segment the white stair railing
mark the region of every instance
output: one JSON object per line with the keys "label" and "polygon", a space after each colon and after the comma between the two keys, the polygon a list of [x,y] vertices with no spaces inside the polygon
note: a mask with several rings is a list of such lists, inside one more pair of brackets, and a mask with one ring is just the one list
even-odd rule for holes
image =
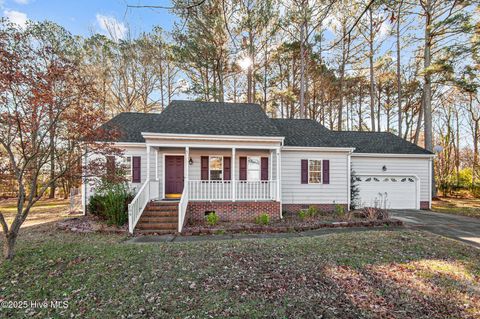
{"label": "white stair railing", "polygon": [[181,233],[184,224],[186,212],[189,200],[189,192],[188,181],[186,181],[179,204],[178,209],[178,232]]}
{"label": "white stair railing", "polygon": [[150,200],[150,182],[148,179],[142,186],[132,201],[128,206],[129,233],[133,234],[134,229],[139,220],[142,213]]}

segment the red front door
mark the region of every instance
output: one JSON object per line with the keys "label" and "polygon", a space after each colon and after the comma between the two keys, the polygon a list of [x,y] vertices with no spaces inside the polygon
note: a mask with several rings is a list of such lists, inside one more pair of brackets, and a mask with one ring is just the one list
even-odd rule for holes
{"label": "red front door", "polygon": [[184,183],[184,156],[165,156],[165,196],[168,198],[176,198],[180,197],[183,191]]}

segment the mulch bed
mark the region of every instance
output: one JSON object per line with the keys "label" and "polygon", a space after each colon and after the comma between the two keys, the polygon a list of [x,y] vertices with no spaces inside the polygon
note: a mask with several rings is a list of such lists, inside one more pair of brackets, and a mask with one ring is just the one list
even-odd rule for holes
{"label": "mulch bed", "polygon": [[388,219],[384,220],[362,220],[340,221],[311,220],[297,221],[286,220],[274,223],[270,225],[260,225],[252,223],[224,222],[214,226],[210,226],[206,224],[189,225],[185,226],[181,234],[182,236],[203,235],[230,233],[271,233],[294,232],[298,232],[318,229],[323,228],[336,228],[343,227],[347,228],[352,227],[370,227],[393,226],[403,226],[403,222],[395,219]]}
{"label": "mulch bed", "polygon": [[61,221],[56,224],[58,229],[68,231],[79,233],[91,233],[95,232],[108,233],[114,233],[118,234],[125,233],[128,231],[127,225],[120,227],[111,225],[107,225],[106,221],[96,216],[90,215],[78,217],[68,219]]}

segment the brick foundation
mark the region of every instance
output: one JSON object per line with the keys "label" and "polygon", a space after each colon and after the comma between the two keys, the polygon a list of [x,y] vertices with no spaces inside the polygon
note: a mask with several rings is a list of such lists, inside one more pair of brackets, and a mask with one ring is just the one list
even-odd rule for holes
{"label": "brick foundation", "polygon": [[[333,212],[335,209],[335,204],[283,204],[282,207],[282,211],[286,213],[292,214],[296,214],[297,213],[301,210],[303,209],[307,209],[311,206],[315,206],[318,210],[326,212]],[[344,207],[345,211],[347,211],[348,205],[346,204],[338,204]]]}
{"label": "brick foundation", "polygon": [[265,213],[269,215],[271,220],[276,220],[280,219],[280,202],[273,201],[259,202],[243,202],[189,202],[187,207],[186,218],[187,222],[191,224],[195,222],[204,221],[205,212],[215,211],[216,214],[220,217],[220,221],[237,221],[250,222],[254,221],[256,216]]}
{"label": "brick foundation", "polygon": [[429,208],[429,202],[427,201],[420,201],[420,209],[424,210],[428,210]]}

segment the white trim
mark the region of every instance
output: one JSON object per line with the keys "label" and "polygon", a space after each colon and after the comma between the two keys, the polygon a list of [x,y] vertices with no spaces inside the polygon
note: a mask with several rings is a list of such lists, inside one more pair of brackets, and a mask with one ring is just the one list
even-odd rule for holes
{"label": "white trim", "polygon": [[365,174],[356,174],[356,176],[370,176],[375,177],[373,176],[386,177],[412,177],[415,179],[416,191],[415,209],[419,210],[420,208],[420,199],[421,201],[420,192],[420,178],[415,174],[403,174],[385,173],[371,174],[367,174],[363,173]]}
{"label": "white trim", "polygon": [[432,183],[433,175],[432,177],[433,172],[432,167],[433,169],[433,158],[430,158],[429,163],[429,198],[429,208],[431,211],[432,203],[432,195],[433,197],[432,188]]}
{"label": "white trim", "polygon": [[397,158],[395,157],[402,158],[432,158],[436,156],[433,154],[402,154],[382,153],[352,153],[351,155],[355,157],[386,157]]}
{"label": "white trim", "polygon": [[158,133],[140,132],[144,138],[163,138],[183,140],[187,139],[192,140],[204,140],[227,141],[259,141],[282,142],[284,139],[284,137],[268,136],[247,136],[225,135],[218,135],[196,134],[182,134],[162,133]]}
{"label": "white trim", "polygon": [[155,151],[155,174],[157,182],[159,180],[159,176],[158,161],[158,148],[156,148]]}
{"label": "white trim", "polygon": [[280,203],[280,208],[279,215],[280,213],[280,218],[283,219],[282,202],[282,197],[281,190],[282,192],[281,185],[281,153],[280,148],[277,148],[276,150],[277,170],[277,199]]}
{"label": "white trim", "polygon": [[284,151],[314,151],[335,152],[351,152],[355,150],[355,148],[349,147],[305,147],[289,146],[286,146],[282,147],[283,152]]}
{"label": "white trim", "polygon": [[144,142],[112,142],[112,144],[118,147],[145,147],[146,143]]}
{"label": "white trim", "polygon": [[230,166],[231,166],[231,170],[230,175],[231,173],[232,189],[232,201],[235,202],[236,200],[236,151],[235,147],[232,147],[231,161]]}
{"label": "white trim", "polygon": [[347,210],[350,211],[351,199],[351,153],[347,155]]}
{"label": "white trim", "polygon": [[[163,186],[162,189],[162,199],[166,198],[165,197],[165,188],[166,184],[165,171],[165,157],[168,156],[183,156],[184,158],[185,154],[183,153],[162,153],[163,160],[162,165]],[[184,186],[185,188],[185,184],[184,182]]]}
{"label": "white trim", "polygon": [[184,143],[167,144],[155,143],[148,143],[153,147],[176,148],[184,148],[188,146],[192,149],[230,149],[234,146],[236,149],[269,150],[273,150],[279,147],[276,145],[264,145],[266,146],[261,145],[249,144],[251,145],[245,144],[217,144],[219,145],[213,144],[193,144],[190,142],[186,142]]}
{"label": "white trim", "polygon": [[[148,143],[147,146],[147,172],[146,181],[150,181],[150,172],[151,166],[150,168],[151,147]],[[133,162],[132,165],[133,167]]]}

